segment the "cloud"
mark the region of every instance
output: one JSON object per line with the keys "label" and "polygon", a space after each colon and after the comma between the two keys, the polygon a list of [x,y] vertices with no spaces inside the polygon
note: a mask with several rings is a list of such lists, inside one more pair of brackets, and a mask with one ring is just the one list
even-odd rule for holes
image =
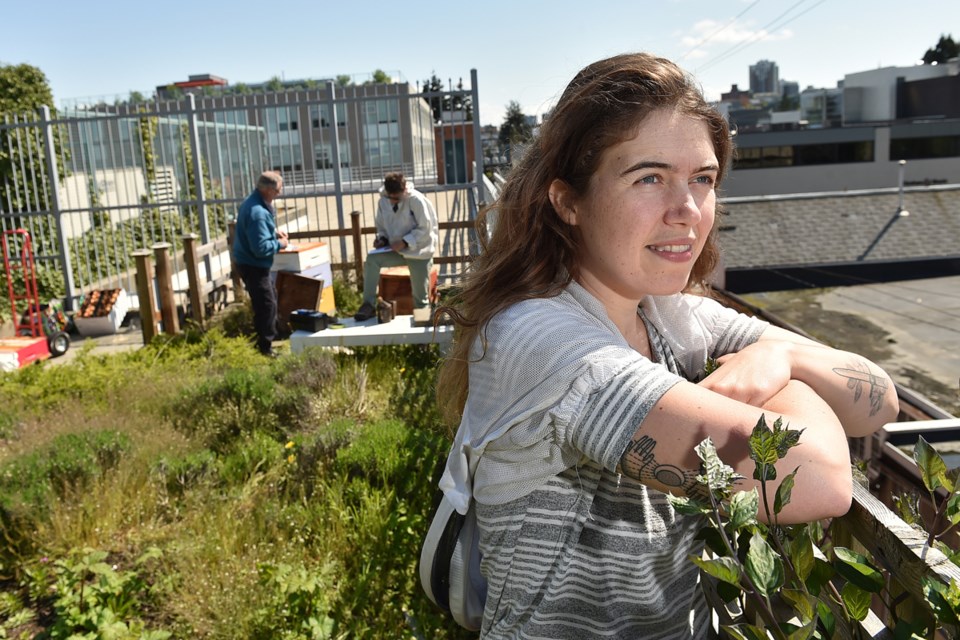
{"label": "cloud", "polygon": [[794,35],[792,31],[788,29],[771,30],[755,28],[752,21],[741,23],[729,21],[725,23],[707,19],[695,23],[686,34],[681,37],[681,43],[692,50],[684,57],[702,57],[707,54],[702,48],[712,45],[735,45],[747,42],[757,42],[762,41],[771,42],[791,39]]}

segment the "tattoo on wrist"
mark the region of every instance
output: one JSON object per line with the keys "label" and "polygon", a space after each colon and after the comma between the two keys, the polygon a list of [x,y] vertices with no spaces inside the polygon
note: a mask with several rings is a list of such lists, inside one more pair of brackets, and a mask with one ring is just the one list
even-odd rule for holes
{"label": "tattoo on wrist", "polygon": [[644,435],[632,441],[627,447],[621,459],[621,468],[625,474],[647,484],[655,481],[661,485],[682,490],[686,494],[695,498],[701,498],[704,494],[700,489],[701,485],[697,481],[698,470],[682,469],[674,465],[660,463],[655,459],[654,450],[656,446],[656,441],[648,436]]}
{"label": "tattoo on wrist", "polygon": [[847,378],[847,387],[854,392],[854,403],[858,402],[863,393],[865,385],[869,387],[870,416],[874,416],[882,408],[883,400],[888,388],[888,382],[884,377],[875,375],[870,372],[869,366],[860,361],[852,361],[848,368],[833,368],[834,372],[842,377]]}

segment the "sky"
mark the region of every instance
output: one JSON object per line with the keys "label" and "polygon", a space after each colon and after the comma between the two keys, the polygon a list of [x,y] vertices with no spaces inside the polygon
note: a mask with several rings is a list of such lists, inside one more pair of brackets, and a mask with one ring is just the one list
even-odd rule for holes
{"label": "sky", "polygon": [[168,0],[157,4],[112,0],[50,0],[40,5],[24,2],[5,3],[0,41],[0,65],[28,63],[46,73],[57,106],[81,100],[126,98],[132,90],[150,97],[156,87],[207,73],[227,79],[231,84],[264,82],[276,76],[287,80],[332,78],[338,75],[367,76],[379,68],[395,79],[421,83],[432,75],[469,86],[472,69],[477,71],[480,124],[500,125],[508,102],[517,101],[527,116],[547,113],[575,73],[593,61],[622,52],[647,51],[674,60],[696,77],[708,99],[716,100],[734,84],[749,88],[749,66],[763,59],[777,62],[781,80],[797,81],[801,87],[835,87],[843,75],[882,67],[914,65],[943,34],[960,41],[960,20],[955,0],[712,0],[502,0],[426,2],[286,0],[277,5],[249,1]]}

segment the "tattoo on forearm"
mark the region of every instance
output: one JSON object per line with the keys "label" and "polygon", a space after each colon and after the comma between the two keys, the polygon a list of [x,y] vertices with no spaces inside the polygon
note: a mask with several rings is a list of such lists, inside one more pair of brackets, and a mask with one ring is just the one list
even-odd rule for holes
{"label": "tattoo on forearm", "polygon": [[883,377],[872,374],[866,363],[854,361],[848,368],[833,368],[834,372],[842,377],[847,378],[847,387],[854,391],[854,403],[858,402],[863,393],[864,386],[869,386],[870,417],[881,411],[883,400],[888,388],[888,381]]}
{"label": "tattoo on forearm", "polygon": [[698,470],[682,469],[674,465],[657,463],[654,452],[657,442],[648,436],[644,435],[632,441],[627,447],[621,459],[621,469],[628,475],[645,483],[655,481],[663,485],[680,489],[686,494],[694,498],[705,498],[704,488],[697,481]]}

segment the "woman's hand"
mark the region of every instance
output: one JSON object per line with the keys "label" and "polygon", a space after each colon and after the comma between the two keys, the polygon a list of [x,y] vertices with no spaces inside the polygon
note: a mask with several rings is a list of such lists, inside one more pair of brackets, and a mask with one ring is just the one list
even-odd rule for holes
{"label": "woman's hand", "polygon": [[739,352],[720,357],[717,361],[719,367],[698,384],[703,387],[729,398],[757,407],[761,406],[782,390],[792,378],[789,343],[775,340],[767,340],[753,343]]}

